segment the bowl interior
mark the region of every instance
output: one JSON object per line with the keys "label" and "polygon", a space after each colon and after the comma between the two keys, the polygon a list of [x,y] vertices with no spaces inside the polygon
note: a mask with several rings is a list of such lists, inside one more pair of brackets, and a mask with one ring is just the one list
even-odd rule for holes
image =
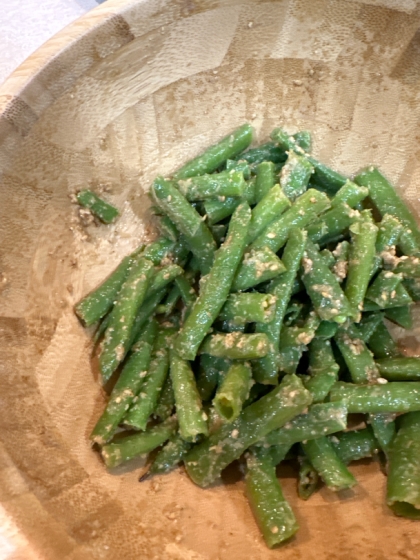
{"label": "bowl interior", "polygon": [[[303,0],[259,2],[223,1],[109,1],[53,39],[23,65],[0,90],[0,176],[1,196],[0,341],[2,374],[0,432],[0,499],[5,509],[33,550],[43,558],[63,559],[142,558],[196,559],[285,558],[387,559],[416,553],[415,525],[392,515],[384,505],[385,480],[376,462],[354,465],[359,484],[352,493],[333,494],[323,489],[306,504],[296,499],[294,472],[284,469],[284,491],[295,509],[302,530],[278,552],[265,549],[243,494],[243,482],[234,470],[226,473],[223,483],[203,491],[194,486],[182,470],[138,484],[141,460],[109,473],[89,445],[88,436],[105,403],[95,362],[91,360],[91,331],[84,331],[73,314],[72,305],[104,278],[129,251],[155,235],[146,193],[155,174],[166,174],[245,121],[252,123],[260,142],[280,123],[292,132],[306,128],[313,133],[315,156],[348,175],[373,162],[398,185],[407,201],[418,211],[419,150],[420,12],[414,0],[355,1]],[[82,223],[70,195],[86,185],[103,191],[124,212],[115,225],[104,226]],[[396,331],[408,352],[416,350],[418,328],[408,338]]]}

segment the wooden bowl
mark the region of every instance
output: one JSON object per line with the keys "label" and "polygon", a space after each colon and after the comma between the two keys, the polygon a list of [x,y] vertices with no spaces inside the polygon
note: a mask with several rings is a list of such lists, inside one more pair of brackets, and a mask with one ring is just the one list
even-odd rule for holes
{"label": "wooden bowl", "polygon": [[[323,489],[306,504],[296,498],[294,473],[285,471],[283,484],[302,527],[296,538],[277,551],[266,550],[243,495],[243,481],[234,477],[205,491],[195,487],[182,470],[138,484],[139,462],[108,474],[87,438],[105,402],[95,364],[91,364],[91,334],[82,328],[73,314],[72,305],[114,267],[121,257],[153,233],[145,193],[155,174],[168,172],[246,120],[254,125],[259,140],[264,140],[275,125],[283,124],[292,131],[302,127],[313,131],[315,156],[347,174],[369,163],[377,163],[416,208],[420,175],[419,88],[420,11],[415,0],[290,0],[265,2],[246,0],[110,0],[59,33],[19,67],[0,90],[0,236],[1,240],[0,353],[1,380],[0,449],[0,500],[10,522],[35,558],[68,560],[111,559],[231,560],[254,559],[417,559],[419,528],[414,522],[394,517],[384,505],[385,480],[376,462],[351,467],[360,482],[352,493],[337,495]],[[124,214],[114,227],[81,224],[70,195],[86,185],[104,190]]]}

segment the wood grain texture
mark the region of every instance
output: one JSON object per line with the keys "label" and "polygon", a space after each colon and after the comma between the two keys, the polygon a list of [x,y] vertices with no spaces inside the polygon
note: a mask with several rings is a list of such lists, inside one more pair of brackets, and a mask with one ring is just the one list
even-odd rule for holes
{"label": "wood grain texture", "polygon": [[[82,329],[72,312],[73,303],[99,282],[134,246],[154,236],[145,193],[157,172],[167,173],[246,120],[253,123],[259,140],[265,140],[273,127],[282,123],[292,131],[305,127],[314,133],[314,151],[317,157],[348,174],[369,163],[379,164],[417,211],[420,173],[419,98],[420,9],[414,0],[271,0],[109,0],[53,38],[22,65],[0,89],[0,407],[0,502],[39,558],[67,560],[161,559],[178,560],[276,559],[336,560],[416,558],[419,543],[417,524],[393,516],[384,505],[384,479],[376,463],[353,467],[360,484],[352,493],[336,496],[324,489],[307,503],[297,501],[293,472],[284,469],[284,490],[295,508],[301,529],[296,538],[277,552],[265,549],[243,494],[243,481],[234,472],[226,475],[224,484],[200,491],[182,471],[138,485],[139,461],[108,474],[87,439],[104,403],[95,365],[90,362],[90,334]],[[111,227],[83,224],[69,196],[86,185],[103,191],[121,209],[122,217]],[[416,349],[420,334],[418,321],[412,337],[400,343]]]}

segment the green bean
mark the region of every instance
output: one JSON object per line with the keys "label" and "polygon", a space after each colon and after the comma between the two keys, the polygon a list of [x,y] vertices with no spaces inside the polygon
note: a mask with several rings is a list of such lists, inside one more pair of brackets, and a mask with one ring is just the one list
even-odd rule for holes
{"label": "green bean", "polygon": [[213,199],[206,200],[204,203],[205,213],[209,226],[214,225],[228,217],[231,216],[236,209],[241,203],[241,199],[228,197],[225,200]]}
{"label": "green bean", "polygon": [[114,468],[127,461],[139,456],[145,455],[158,447],[170,438],[175,433],[177,426],[176,418],[172,417],[163,423],[156,426],[145,432],[121,438],[102,447],[101,454],[107,468]]}
{"label": "green bean", "polygon": [[317,315],[312,311],[307,320],[302,327],[296,326],[283,326],[280,334],[279,347],[278,366],[281,372],[288,373],[295,373],[299,364],[301,358],[309,343],[314,338],[316,330],[319,325],[320,321]]}
{"label": "green bean", "polygon": [[341,203],[336,205],[328,211],[320,216],[318,220],[307,227],[308,237],[314,242],[320,245],[324,245],[346,233],[350,225],[354,222],[355,217],[360,214],[345,203]]}
{"label": "green bean", "polygon": [[[365,299],[363,306],[365,311],[378,311],[382,309],[388,309],[401,307],[405,305],[411,304],[413,301],[401,281],[396,285],[395,290],[392,290],[389,297],[384,295],[384,299],[380,298],[376,298],[379,303],[373,301],[370,299]],[[392,280],[391,283],[392,286]]]}
{"label": "green bean", "polygon": [[178,242],[179,232],[176,226],[168,216],[164,215],[159,216],[158,224],[158,228],[164,237],[168,238],[171,242]]}
{"label": "green bean", "polygon": [[380,307],[387,305],[390,301],[396,297],[396,289],[398,285],[402,280],[402,274],[395,274],[390,271],[381,271],[377,276],[366,292],[366,298],[376,303]]}
{"label": "green bean", "polygon": [[105,281],[77,303],[75,307],[75,312],[85,326],[90,326],[101,319],[109,312],[113,305],[116,297],[128,274],[135,261],[139,251],[137,249],[134,253],[124,258],[118,266]]}
{"label": "green bean", "polygon": [[273,251],[268,248],[263,248],[259,250],[252,250],[246,253],[242,262],[239,267],[232,287],[232,291],[244,291],[261,283],[272,279],[285,272],[286,268],[282,262]]}
{"label": "green bean", "polygon": [[180,234],[178,241],[174,246],[171,253],[174,263],[184,268],[186,264],[190,255],[190,251],[187,240],[183,234]]}
{"label": "green bean", "polygon": [[387,503],[396,515],[407,517],[413,519],[420,519],[420,442],[419,438],[420,428],[420,412],[412,412],[401,417],[399,430],[392,443],[389,455],[389,462],[387,486]]}
{"label": "green bean", "polygon": [[335,337],[335,341],[350,373],[353,383],[374,382],[379,376],[379,371],[374,361],[372,354],[366,346],[359,333],[356,326],[351,323],[346,326],[339,329]]}
{"label": "green bean", "polygon": [[150,475],[167,473],[177,467],[182,461],[187,452],[191,449],[192,445],[190,442],[186,442],[179,434],[176,434],[171,437],[161,450],[157,454],[148,472],[139,480],[143,480]]}
{"label": "green bean", "polygon": [[372,276],[383,266],[389,267],[389,262],[395,263],[393,261],[398,260],[395,254],[395,247],[402,231],[402,226],[399,220],[389,214],[385,214],[378,226],[378,233],[376,241],[376,253],[373,270],[372,271]]}
{"label": "green bean", "polygon": [[230,367],[216,393],[213,403],[215,408],[221,417],[228,422],[234,421],[239,415],[242,409],[243,404],[248,398],[252,380],[252,371],[249,363],[234,362]]}
{"label": "green bean", "polygon": [[244,160],[240,160],[236,161],[236,160],[229,159],[227,160],[226,161],[226,170],[229,171],[237,171],[242,172],[245,180],[249,180],[251,177],[251,168],[248,162]]}
{"label": "green bean", "polygon": [[254,322],[269,323],[274,317],[277,298],[271,294],[251,293],[241,293],[239,294],[230,294],[227,299],[220,313],[219,318],[225,321],[229,321],[239,325],[249,322]]}
{"label": "green bean", "polygon": [[284,150],[281,149],[273,143],[269,141],[269,143],[264,144],[240,154],[236,159],[244,160],[251,164],[258,164],[262,162],[266,162],[281,163],[285,161],[287,157]]}
{"label": "green bean", "polygon": [[209,401],[213,396],[218,385],[227,372],[231,364],[229,360],[212,356],[208,354],[202,354],[200,357],[200,367],[196,382],[198,391],[203,402]]}
{"label": "green bean", "polygon": [[367,344],[379,325],[383,323],[383,313],[370,313],[368,314],[364,314],[361,321],[357,326],[358,331],[361,338],[365,344]]}
{"label": "green bean", "polygon": [[247,238],[247,244],[252,243],[271,222],[285,212],[291,205],[290,201],[284,193],[279,185],[275,185],[259,202],[252,210],[252,215]]}
{"label": "green bean", "polygon": [[382,322],[378,326],[367,342],[369,348],[373,353],[375,359],[379,359],[398,355],[398,349],[396,344],[382,320]]}
{"label": "green bean", "polygon": [[317,335],[310,344],[309,349],[309,369],[311,376],[304,384],[306,388],[310,391],[313,396],[313,403],[323,402],[327,396],[331,388],[338,379],[338,375],[339,367],[335,360],[330,341],[321,339]]}
{"label": "green bean", "polygon": [[403,226],[403,230],[400,234],[398,244],[405,255],[412,255],[420,251],[420,234],[415,217],[394,188],[382,174],[377,169],[370,167],[361,172],[355,177],[354,181],[359,184],[369,188],[369,196],[381,215],[390,214],[399,220]]}
{"label": "green bean", "polygon": [[332,199],[331,202],[332,207],[338,206],[343,203],[353,208],[357,205],[367,197],[369,193],[369,189],[365,187],[360,186],[349,180],[347,180],[345,184],[340,188]]}
{"label": "green bean", "polygon": [[281,487],[276,475],[276,469],[269,454],[261,450],[257,450],[248,453],[246,457],[247,465],[247,471],[245,479],[246,493],[253,513],[260,530],[268,547],[272,548],[293,536],[299,528],[297,521],[289,504],[285,498]]}
{"label": "green bean", "polygon": [[420,301],[420,279],[410,278],[405,278],[402,283],[403,286],[406,290],[414,302],[416,302]]}
{"label": "green bean", "polygon": [[208,434],[207,417],[202,407],[202,404],[191,367],[188,361],[182,359],[175,351],[171,349],[170,354],[170,374],[175,397],[176,409],[181,437],[185,440],[195,442],[198,436]]}
{"label": "green bean", "polygon": [[345,294],[353,310],[353,317],[358,322],[360,321],[364,298],[366,293],[374,264],[375,252],[375,245],[378,229],[373,223],[366,219],[361,219],[352,225],[350,229],[352,236],[350,250]]}
{"label": "green bean", "polygon": [[244,334],[240,332],[232,332],[227,334],[221,333],[217,333],[212,335],[208,335],[205,339],[199,350],[199,354],[209,354],[216,357],[240,360],[252,360],[266,356],[270,348],[270,344],[266,335],[261,333],[249,334]]}
{"label": "green bean", "polygon": [[119,211],[112,205],[102,199],[92,191],[88,190],[82,190],[77,193],[76,197],[78,202],[81,206],[90,210],[92,214],[98,218],[103,222],[107,224],[111,223],[119,216]]}
{"label": "green bean", "polygon": [[283,262],[288,271],[279,277],[272,280],[267,290],[271,294],[277,298],[275,317],[270,323],[265,324],[261,323],[257,323],[256,328],[257,332],[265,333],[268,337],[271,345],[270,351],[266,358],[264,358],[254,363],[254,379],[258,382],[266,384],[276,384],[278,375],[278,360],[280,336],[281,329],[286,311],[290,300],[295,279],[300,266],[300,262],[305,248],[306,238],[306,232],[297,228],[291,230],[289,238],[283,253]]}
{"label": "green bean", "polygon": [[325,403],[314,404],[310,406],[308,412],[298,415],[282,427],[272,431],[263,438],[258,444],[271,445],[287,445],[291,446],[296,443],[308,440],[313,439],[344,430],[347,425],[347,409],[341,402],[331,402]]}
{"label": "green bean", "polygon": [[183,165],[173,176],[176,180],[189,178],[213,172],[219,167],[228,159],[233,159],[250,145],[253,135],[252,127],[248,124],[244,124],[214,145],[208,148],[201,154]]}
{"label": "green bean", "polygon": [[343,463],[348,464],[353,461],[359,460],[363,458],[370,457],[379,450],[379,446],[375,436],[371,427],[343,432],[334,435],[329,438],[333,446],[336,453]]}
{"label": "green bean", "polygon": [[[308,162],[314,167],[314,173],[313,180],[328,191],[334,194],[346,183],[347,179],[346,177],[334,171],[316,160],[310,156],[307,156]],[[270,137],[279,147],[285,151],[293,150],[300,154],[305,153],[293,137],[290,136],[281,129],[277,128],[271,133]]]}
{"label": "green bean", "polygon": [[412,357],[390,357],[377,360],[376,364],[381,374],[381,376],[390,381],[413,381],[420,380],[420,358]]}
{"label": "green bean", "polygon": [[290,454],[291,447],[287,445],[278,445],[274,446],[271,446],[265,450],[269,454],[274,465],[275,466],[279,465],[282,461],[286,459],[287,455]]}
{"label": "green bean", "polygon": [[385,318],[402,327],[406,329],[411,329],[413,325],[412,315],[411,312],[411,307],[408,305],[399,307],[389,308],[384,311]]}
{"label": "green bean", "polygon": [[321,321],[321,322],[315,333],[315,337],[325,341],[334,337],[338,329],[338,324],[334,322],[326,321]]}
{"label": "green bean", "polygon": [[152,415],[156,408],[162,389],[167,377],[169,366],[169,356],[168,347],[177,329],[164,327],[160,329],[154,345],[152,357],[150,364],[141,389],[124,418],[125,425],[138,430],[145,430],[150,416]]}
{"label": "green bean", "polygon": [[175,251],[176,246],[173,242],[168,239],[164,238],[160,238],[144,248],[142,255],[145,259],[149,260],[156,266],[160,266],[162,261],[173,251]]}
{"label": "green bean", "polygon": [[395,414],[391,413],[381,413],[379,414],[373,414],[369,415],[369,422],[372,428],[374,434],[379,444],[379,446],[384,452],[388,453],[391,442],[396,433],[395,420]]}
{"label": "green bean", "polygon": [[172,383],[169,375],[166,379],[159,397],[158,403],[154,415],[159,418],[164,421],[172,415],[175,405],[175,398],[173,390]]}
{"label": "green bean", "polygon": [[203,274],[207,274],[212,264],[216,245],[210,231],[199,214],[188,202],[171,181],[166,180],[162,177],[157,177],[154,182],[151,191],[156,204],[165,212],[175,224],[178,229],[185,237],[191,250],[200,262],[201,269]]}
{"label": "green bean", "polygon": [[105,410],[92,431],[90,438],[95,442],[102,445],[111,439],[114,434],[117,427],[138,393],[139,393],[149,366],[153,344],[157,331],[157,325],[156,321],[151,321],[144,330],[138,341],[131,350],[130,354],[113,389]]}
{"label": "green bean", "polygon": [[309,296],[316,311],[322,320],[332,321],[339,323],[343,323],[351,313],[351,309],[349,303],[340,286],[334,274],[331,272],[314,244],[308,239],[306,245],[304,254],[302,260],[303,269],[302,280]]}
{"label": "green bean", "polygon": [[256,177],[255,189],[256,195],[256,199],[257,203],[261,201],[267,195],[277,182],[276,180],[275,165],[270,161],[263,161],[257,165],[255,169]]}
{"label": "green bean", "polygon": [[165,266],[158,270],[155,269],[155,274],[150,283],[147,293],[146,297],[149,297],[160,290],[165,287],[182,274],[183,274],[183,269],[179,266],[175,264],[170,264]]}
{"label": "green bean", "polygon": [[311,403],[311,396],[296,376],[285,376],[280,384],[267,394],[244,409],[234,423],[222,425],[208,438],[196,446],[189,452],[184,461],[187,472],[193,481],[198,485],[204,487],[215,481],[220,475],[221,471],[233,461],[241,456],[243,452],[271,431],[282,426],[304,410]]}
{"label": "green bean", "polygon": [[394,272],[398,273],[402,273],[405,277],[414,278],[420,278],[420,258],[414,257],[402,256],[394,270]]}
{"label": "green bean", "polygon": [[185,305],[189,307],[194,303],[197,297],[195,290],[185,276],[179,276],[175,279],[175,283],[178,289],[182,299]]}
{"label": "green bean", "polygon": [[119,292],[117,301],[115,303],[109,323],[102,343],[101,352],[99,358],[99,365],[104,385],[109,380],[112,374],[124,358],[129,348],[136,316],[144,300],[150,281],[153,270],[153,266],[152,262],[140,256],[132,267]]}
{"label": "green bean", "polygon": [[155,312],[160,302],[168,291],[165,289],[161,289],[146,299],[138,311],[133,324],[132,333],[129,345],[130,346],[136,342],[140,333],[144,326],[150,319],[150,318]]}
{"label": "green bean", "polygon": [[286,196],[292,201],[303,194],[307,191],[309,181],[314,170],[312,166],[306,158],[297,154],[293,151],[289,151],[286,162],[281,171],[280,178],[280,184]]}
{"label": "green bean", "polygon": [[365,385],[357,385],[341,382],[337,382],[330,391],[330,401],[342,400],[347,406],[349,413],[369,413],[373,414],[385,412],[392,413],[398,413],[415,411],[420,410],[420,382],[389,382],[385,384]]}
{"label": "green bean", "polygon": [[237,270],[242,259],[251,213],[248,204],[244,203],[239,206],[232,217],[226,240],[218,250],[215,256],[213,267],[201,287],[199,296],[196,300],[175,342],[175,348],[182,358],[193,360],[208,330],[217,317],[229,293]]}
{"label": "green bean", "polygon": [[181,296],[181,292],[175,283],[170,290],[164,302],[156,307],[156,314],[163,314],[167,316],[171,314],[174,310]]}
{"label": "green bean", "polygon": [[327,437],[320,437],[320,438],[309,440],[302,444],[303,449],[310,462],[328,487],[334,491],[338,491],[350,488],[357,484],[356,480],[336,453],[333,445]]}
{"label": "green bean", "polygon": [[306,456],[299,456],[299,469],[297,489],[298,489],[298,494],[301,499],[305,500],[309,499],[316,490],[319,484],[319,477],[317,472],[314,468]]}
{"label": "green bean", "polygon": [[332,268],[335,264],[336,260],[333,254],[329,249],[325,248],[324,249],[320,251],[320,253],[324,259],[326,264],[327,264],[328,268],[332,269]]}
{"label": "green bean", "polygon": [[227,225],[223,224],[215,224],[213,225],[209,225],[209,228],[218,246],[222,245],[221,244],[225,239],[225,238],[227,231]]}
{"label": "green bean", "polygon": [[310,152],[311,151],[312,139],[311,134],[309,131],[303,130],[305,131],[300,131],[292,135],[295,140],[296,144],[300,147],[306,152]]}
{"label": "green bean", "polygon": [[245,180],[242,172],[233,170],[231,171],[224,171],[216,174],[193,177],[178,181],[179,190],[185,197],[189,201],[201,200],[218,197],[239,197],[243,196],[245,185]]}
{"label": "green bean", "polygon": [[272,221],[254,241],[251,246],[252,249],[260,249],[264,247],[270,248],[273,252],[277,253],[287,240],[291,229],[295,227],[303,228],[313,221],[316,217],[330,206],[330,202],[328,198],[325,194],[314,189],[309,189],[295,201],[295,202],[286,212],[276,219]]}

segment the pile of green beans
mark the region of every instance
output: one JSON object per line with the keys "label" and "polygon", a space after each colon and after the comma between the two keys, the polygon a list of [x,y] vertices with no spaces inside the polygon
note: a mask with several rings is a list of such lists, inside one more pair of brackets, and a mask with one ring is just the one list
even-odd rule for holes
{"label": "pile of green beans", "polygon": [[[156,178],[150,192],[162,236],[124,258],[118,267],[99,287],[76,304],[75,311],[86,328],[94,325],[102,380],[109,397],[107,405],[90,434],[108,468],[115,468],[129,460],[154,452],[140,480],[169,471],[182,463],[192,481],[203,488],[217,482],[226,467],[238,459],[244,467],[246,491],[254,517],[269,548],[277,546],[297,533],[299,521],[283,494],[275,467],[284,460],[295,461],[298,496],[306,501],[322,484],[335,493],[358,484],[348,465],[360,459],[379,457],[388,474],[387,503],[396,515],[420,519],[420,358],[403,356],[389,331],[387,320],[407,329],[412,328],[411,306],[420,299],[420,232],[414,216],[387,179],[373,166],[348,179],[310,156],[311,134],[305,130],[290,136],[284,129],[273,130],[270,142],[252,148],[253,128],[245,124],[169,176]],[[97,198],[84,192],[78,198],[109,222],[118,216]],[[351,414],[357,414],[362,425],[353,430]]]}

